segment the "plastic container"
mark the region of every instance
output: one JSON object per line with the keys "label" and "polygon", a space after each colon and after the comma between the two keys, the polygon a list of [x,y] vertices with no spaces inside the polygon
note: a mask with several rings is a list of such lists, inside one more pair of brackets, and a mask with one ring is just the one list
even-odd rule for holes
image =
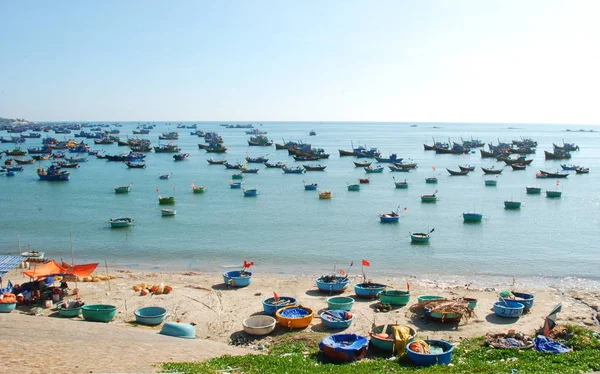
{"label": "plastic container", "polygon": [[163,322],[166,317],[167,313],[167,309],[160,307],[146,307],[137,309],[134,313],[137,322],[144,325],[153,326],[158,325]]}
{"label": "plastic container", "polygon": [[270,316],[264,316],[258,315],[256,316],[252,316],[246,319],[242,322],[243,328],[245,332],[251,335],[266,335],[272,332],[276,325],[276,319]]}
{"label": "plastic container", "polygon": [[82,308],[82,314],[85,320],[97,322],[108,322],[112,320],[115,316],[117,311],[117,307],[112,305],[96,304],[91,305],[84,305]]}
{"label": "plastic container", "polygon": [[170,336],[188,339],[193,339],[196,337],[196,333],[195,326],[190,324],[184,323],[170,322],[166,322],[162,327],[160,334]]}

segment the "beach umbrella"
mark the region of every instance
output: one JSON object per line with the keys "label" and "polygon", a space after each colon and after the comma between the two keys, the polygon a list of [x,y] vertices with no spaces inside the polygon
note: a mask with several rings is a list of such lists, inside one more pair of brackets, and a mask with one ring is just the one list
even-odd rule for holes
{"label": "beach umbrella", "polygon": [[550,313],[545,319],[545,320],[543,328],[543,333],[545,336],[549,335],[551,331],[555,326],[558,313],[562,310],[562,305],[560,302]]}

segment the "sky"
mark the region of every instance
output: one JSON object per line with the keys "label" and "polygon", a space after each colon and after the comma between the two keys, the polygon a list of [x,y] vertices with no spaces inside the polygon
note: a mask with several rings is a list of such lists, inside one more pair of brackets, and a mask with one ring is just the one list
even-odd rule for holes
{"label": "sky", "polygon": [[152,0],[54,1],[0,1],[0,117],[21,118],[37,121],[376,121],[407,122],[474,122],[600,124],[600,112],[596,103],[600,86],[600,0],[520,0],[506,1],[484,0],[294,0],[205,0],[156,1]]}

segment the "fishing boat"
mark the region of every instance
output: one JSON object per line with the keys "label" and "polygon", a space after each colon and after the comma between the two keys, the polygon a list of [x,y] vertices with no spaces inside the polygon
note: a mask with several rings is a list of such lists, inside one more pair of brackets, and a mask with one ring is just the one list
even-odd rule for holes
{"label": "fishing boat", "polygon": [[271,146],[273,143],[273,141],[269,140],[266,136],[262,135],[258,135],[256,136],[251,138],[247,140],[249,146]]}
{"label": "fishing boat", "polygon": [[576,169],[575,170],[576,174],[588,174],[589,172],[589,168],[580,167]]}
{"label": "fishing boat", "polygon": [[388,158],[384,158],[377,156],[375,158],[377,162],[382,163],[400,163],[403,159],[397,157],[397,154],[391,154]]}
{"label": "fishing boat", "polygon": [[265,157],[246,157],[246,161],[249,163],[264,163],[268,161],[269,160]]}
{"label": "fishing boat", "polygon": [[526,193],[529,194],[540,194],[542,189],[539,187],[527,186],[526,189]]}
{"label": "fishing boat", "polygon": [[319,195],[319,199],[331,199],[333,195],[334,194],[330,191],[324,191],[317,194]]}
{"label": "fishing boat", "polygon": [[60,170],[60,166],[52,165],[46,169],[38,168],[37,173],[40,180],[51,181],[66,181],[70,180],[70,172]]}
{"label": "fishing boat", "polygon": [[517,201],[507,200],[509,201],[504,201],[504,205],[505,209],[520,209],[521,207],[521,202]]}
{"label": "fishing boat", "polygon": [[164,180],[170,179],[171,174],[163,174],[159,176],[159,179]]}
{"label": "fishing boat", "polygon": [[544,175],[547,178],[567,178],[569,174],[570,173],[564,173],[554,172],[556,173],[540,170],[540,174]]}
{"label": "fishing boat", "polygon": [[428,203],[433,202],[437,202],[438,198],[436,195],[437,191],[432,194],[425,194],[421,195],[421,202],[425,202]]}
{"label": "fishing boat", "polygon": [[356,167],[367,167],[371,166],[372,162],[373,161],[353,161]]}
{"label": "fishing boat", "polygon": [[516,159],[506,158],[502,158],[502,162],[503,160],[506,165],[520,164],[528,166],[529,165],[533,162],[533,159],[525,159],[524,157],[520,157]]}
{"label": "fishing boat", "polygon": [[556,152],[556,150],[565,151],[578,151],[580,147],[573,143],[567,143],[563,141],[563,145],[561,146],[554,143],[553,142],[553,147]]}
{"label": "fishing boat", "polygon": [[496,186],[497,184],[497,180],[485,180],[485,186]]}
{"label": "fishing boat", "polygon": [[428,232],[414,233],[410,233],[411,242],[414,243],[428,243],[430,239],[430,234],[435,230],[433,229],[432,229]]}
{"label": "fishing boat", "polygon": [[282,168],[283,172],[286,174],[301,174],[305,172],[305,168],[304,170],[303,168],[299,166],[297,167],[286,167]]}
{"label": "fishing boat", "polygon": [[256,168],[252,169],[243,168],[239,170],[242,172],[240,173],[244,173],[257,174],[259,171],[260,170]]}
{"label": "fishing boat", "polygon": [[393,172],[410,172],[411,169],[409,168],[404,168],[398,167],[394,165],[388,165],[388,168]]}
{"label": "fishing boat", "polygon": [[232,179],[237,180],[243,179],[243,174],[241,173],[237,173],[239,174],[232,174]]}
{"label": "fishing boat", "polygon": [[562,191],[554,190],[546,190],[546,196],[549,198],[560,198],[562,195]]}
{"label": "fishing boat", "polygon": [[[229,149],[220,143],[215,143],[217,144],[212,144],[204,148],[207,153],[224,153]],[[199,146],[201,149],[200,145],[199,143]]]}
{"label": "fishing boat", "polygon": [[359,183],[362,184],[369,184],[370,182],[370,178],[359,178]]}
{"label": "fishing boat", "polygon": [[436,184],[438,183],[438,179],[435,177],[428,177],[430,178],[426,178],[426,180],[425,180],[427,184]]}
{"label": "fishing boat", "polygon": [[406,179],[403,181],[397,182],[393,176],[393,178],[395,186],[395,188],[400,189],[404,189],[408,188],[408,181],[407,183]]}
{"label": "fishing boat", "polygon": [[317,183],[307,184],[303,181],[304,185],[304,189],[309,191],[316,190],[318,186],[318,184]]}
{"label": "fishing boat", "polygon": [[6,174],[7,177],[11,177],[16,176],[16,172],[11,170],[12,171],[7,171]]}
{"label": "fishing boat", "polygon": [[510,165],[512,169],[516,171],[521,170],[525,170],[527,165],[525,164],[519,163],[515,163]]}
{"label": "fishing boat", "polygon": [[312,129],[309,133],[309,136],[316,136],[316,132],[313,130]]}
{"label": "fishing boat", "polygon": [[16,163],[20,165],[34,164],[36,160],[32,159],[27,159],[23,160],[15,159]]}
{"label": "fishing boat", "polygon": [[348,191],[360,191],[360,184],[347,184],[347,187]]}
{"label": "fishing boat", "polygon": [[206,160],[208,161],[207,162],[212,165],[222,165],[226,163],[228,161],[225,159],[217,160],[210,158]]}
{"label": "fishing boat", "polygon": [[398,168],[407,169],[415,169],[419,166],[418,165],[417,163],[407,163],[396,162],[392,163]]}
{"label": "fishing boat", "polygon": [[459,165],[459,169],[462,171],[473,171],[475,170],[475,166],[469,165]]}
{"label": "fishing boat", "polygon": [[389,213],[384,213],[379,215],[380,221],[380,222],[385,223],[394,223],[399,222],[400,215],[399,215],[398,211],[398,207],[396,211],[392,211]]}
{"label": "fishing boat", "polygon": [[203,186],[197,186],[194,184],[192,184],[191,186],[194,194],[199,193],[204,193],[205,191],[205,187]]}
{"label": "fishing boat", "polygon": [[233,182],[231,183],[230,184],[230,188],[233,189],[240,189],[242,184],[242,182]]}
{"label": "fishing boat", "polygon": [[364,169],[366,173],[382,173],[384,169],[382,166],[378,166],[376,167],[368,166],[370,167],[365,167]]}
{"label": "fishing boat", "polygon": [[59,161],[54,163],[61,168],[78,168],[79,166],[79,164],[75,162]]}
{"label": "fishing boat", "polygon": [[176,197],[172,196],[165,197],[158,195],[159,204],[163,205],[170,204],[174,204],[176,199],[174,198]]}
{"label": "fishing boat", "polygon": [[244,168],[244,165],[240,163],[233,164],[226,162],[224,165],[226,169],[236,169],[240,170],[240,169]]}
{"label": "fishing boat", "polygon": [[182,150],[181,149],[181,148],[174,144],[162,144],[164,145],[155,146],[153,147],[156,154],[157,153],[176,153]]}
{"label": "fishing boat", "polygon": [[177,161],[181,161],[186,160],[189,156],[191,154],[187,153],[179,153],[174,155],[173,156],[174,160]]}
{"label": "fishing boat", "polygon": [[24,261],[33,262],[42,262],[46,261],[45,256],[45,252],[41,251],[39,251],[31,250],[29,246],[28,246],[26,250],[27,251],[21,252],[21,256],[26,258],[25,259]]}
{"label": "fishing boat", "polygon": [[571,170],[575,171],[577,169],[581,167],[577,165],[567,164],[562,164],[560,165],[563,171],[564,170]]}
{"label": "fishing boat", "polygon": [[164,216],[175,216],[177,211],[173,209],[161,209],[161,215]]}
{"label": "fishing boat", "polygon": [[144,163],[136,162],[126,161],[125,163],[128,168],[145,168],[146,166],[146,164]]}
{"label": "fishing boat", "polygon": [[460,170],[461,171],[455,171],[450,169],[446,169],[452,177],[453,176],[461,176],[468,175],[469,171],[469,170],[464,171]]}
{"label": "fishing boat", "polygon": [[487,169],[489,168],[485,168],[481,167],[481,168],[485,175],[486,174],[501,174],[503,170],[504,169],[494,169],[494,167]]}
{"label": "fishing boat", "polygon": [[113,218],[109,219],[109,222],[112,228],[119,228],[132,226],[134,220],[133,219],[128,217],[123,217],[125,218]]}
{"label": "fishing boat", "polygon": [[544,151],[545,157],[546,160],[563,159],[570,159],[571,155],[569,151],[564,151],[557,149],[556,148],[554,152]]}
{"label": "fishing boat", "polygon": [[303,165],[306,171],[324,171],[327,166],[323,166],[319,164],[317,165]]}
{"label": "fishing boat", "polygon": [[180,137],[179,136],[178,132],[164,132],[160,135],[159,136],[159,140],[176,140]]}
{"label": "fishing boat", "polygon": [[130,184],[126,186],[122,186],[114,187],[114,189],[115,193],[119,194],[120,193],[129,193],[131,189],[132,185],[133,184]]}
{"label": "fishing boat", "polygon": [[266,162],[262,163],[268,168],[285,168],[286,166],[286,164],[282,162],[278,162],[274,164]]}
{"label": "fishing boat", "polygon": [[258,195],[258,193],[257,189],[242,189],[245,198],[246,197],[253,197]]}
{"label": "fishing boat", "polygon": [[463,213],[463,220],[466,222],[481,222],[483,215],[478,213]]}

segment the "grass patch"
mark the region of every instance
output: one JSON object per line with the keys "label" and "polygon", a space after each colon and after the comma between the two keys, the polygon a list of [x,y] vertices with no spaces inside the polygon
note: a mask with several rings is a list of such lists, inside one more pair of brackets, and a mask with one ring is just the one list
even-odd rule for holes
{"label": "grass patch", "polygon": [[452,366],[435,366],[424,368],[419,368],[413,365],[405,358],[394,358],[372,355],[375,350],[370,350],[367,358],[357,362],[341,364],[331,362],[319,352],[318,343],[326,334],[304,333],[284,336],[273,345],[268,354],[262,355],[251,354],[244,356],[224,356],[198,363],[165,363],[162,368],[166,372],[195,373],[214,373],[218,370],[228,370],[233,374],[242,373],[246,374],[273,373],[303,374],[340,373],[344,374],[399,373],[488,373],[509,372],[513,369],[518,370],[518,374],[537,373],[581,373],[600,370],[600,340],[594,337],[591,331],[577,326],[567,326],[557,331],[555,338],[565,344],[574,348],[574,352],[559,355],[543,354],[532,349],[528,350],[495,349],[485,346],[483,337],[463,340],[455,350],[452,361]]}

